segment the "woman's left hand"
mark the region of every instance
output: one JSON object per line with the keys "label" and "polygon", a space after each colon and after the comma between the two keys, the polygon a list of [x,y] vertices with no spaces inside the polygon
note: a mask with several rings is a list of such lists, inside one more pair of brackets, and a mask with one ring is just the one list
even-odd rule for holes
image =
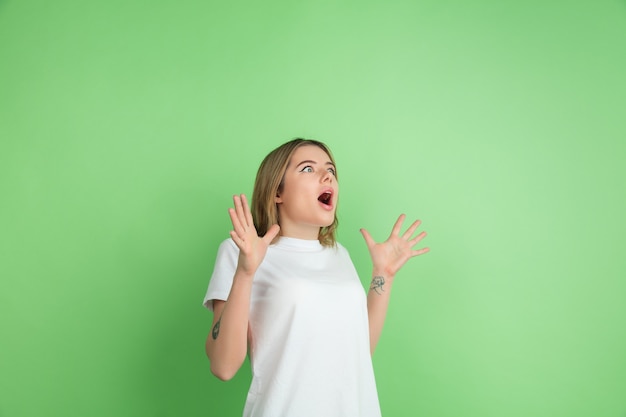
{"label": "woman's left hand", "polygon": [[411,258],[425,253],[429,251],[428,247],[416,250],[412,248],[426,236],[426,232],[422,232],[412,238],[413,234],[422,221],[417,220],[400,236],[400,230],[404,221],[406,216],[402,213],[397,220],[388,239],[381,243],[376,243],[367,230],[363,229],[360,230],[366,242],[373,263],[374,275],[382,275],[388,279],[392,279],[405,263]]}

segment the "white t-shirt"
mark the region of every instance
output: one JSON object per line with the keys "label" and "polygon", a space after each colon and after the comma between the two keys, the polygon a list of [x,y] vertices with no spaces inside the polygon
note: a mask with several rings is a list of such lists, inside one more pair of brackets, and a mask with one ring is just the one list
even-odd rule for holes
{"label": "white t-shirt", "polygon": [[[370,352],[366,294],[346,249],[338,244],[333,248],[323,247],[318,241],[280,237],[277,243],[270,246],[264,260],[258,269],[253,282],[249,319],[251,332],[250,351],[253,378],[244,409],[244,417],[381,417]],[[231,238],[220,245],[215,266],[204,301],[205,307],[212,309],[212,300],[227,300],[237,264],[239,250]]]}

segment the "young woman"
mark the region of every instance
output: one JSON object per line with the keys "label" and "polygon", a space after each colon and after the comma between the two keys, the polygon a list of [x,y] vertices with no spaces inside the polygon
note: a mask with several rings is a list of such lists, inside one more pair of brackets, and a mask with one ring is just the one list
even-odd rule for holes
{"label": "young woman", "polygon": [[372,282],[367,297],[346,248],[335,241],[337,222],[336,210],[339,194],[335,162],[329,149],[319,141],[296,139],[282,145],[266,156],[258,171],[250,209],[245,195],[234,196],[234,208],[228,209],[233,228],[228,239],[221,244],[204,303],[214,314],[212,329],[206,340],[206,351],[213,373],[222,380],[232,379],[249,353],[253,377],[244,409],[245,417],[380,417],[380,411],[371,358],[382,329],[395,275],[409,258],[428,252],[428,248],[412,249],[426,234],[413,235],[420,223],[416,221],[402,234],[401,228],[405,215],[399,216],[386,242],[376,243],[365,229],[361,230],[373,262]]}

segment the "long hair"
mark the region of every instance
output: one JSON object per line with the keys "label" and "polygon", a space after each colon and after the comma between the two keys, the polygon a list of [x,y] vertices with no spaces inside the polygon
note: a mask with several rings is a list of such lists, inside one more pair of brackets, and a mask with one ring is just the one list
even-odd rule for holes
{"label": "long hair", "polygon": [[[258,170],[253,191],[251,210],[255,227],[259,236],[264,236],[272,225],[279,224],[278,209],[275,200],[276,194],[282,192],[284,184],[284,177],[287,166],[295,150],[302,146],[309,145],[317,146],[327,153],[331,161],[335,165],[334,159],[328,147],[323,143],[315,140],[296,138],[276,148],[265,157]],[[331,247],[335,245],[336,241],[335,235],[338,224],[337,214],[335,210],[334,220],[331,225],[319,228],[318,240],[324,246]]]}

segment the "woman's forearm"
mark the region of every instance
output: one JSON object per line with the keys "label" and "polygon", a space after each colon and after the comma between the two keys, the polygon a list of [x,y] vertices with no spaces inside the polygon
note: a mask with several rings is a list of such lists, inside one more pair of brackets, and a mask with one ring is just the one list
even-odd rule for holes
{"label": "woman's forearm", "polygon": [[379,340],[384,324],[388,307],[392,285],[393,277],[374,271],[367,298],[369,326],[370,340],[370,353],[373,354]]}
{"label": "woman's forearm", "polygon": [[211,372],[221,380],[229,380],[234,376],[244,362],[247,353],[250,300],[252,284],[252,277],[249,277],[238,271],[235,275],[227,301],[214,301],[214,318],[212,327],[206,341],[206,352],[211,364]]}

